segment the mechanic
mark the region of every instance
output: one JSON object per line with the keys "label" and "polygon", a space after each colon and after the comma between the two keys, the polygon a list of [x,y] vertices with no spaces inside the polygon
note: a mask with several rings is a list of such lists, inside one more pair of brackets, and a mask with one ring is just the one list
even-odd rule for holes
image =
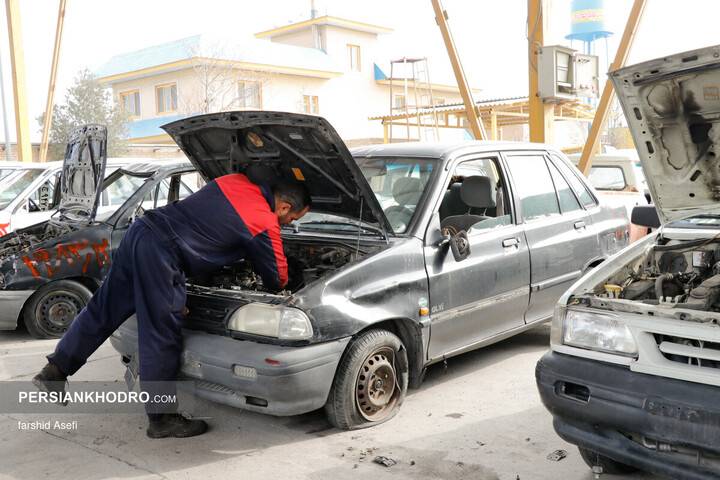
{"label": "mechanic", "polygon": [[[186,296],[185,278],[214,270],[242,258],[250,258],[267,288],[278,290],[288,282],[287,262],[283,252],[280,226],[305,216],[310,206],[310,194],[302,182],[278,183],[272,186],[254,185],[244,174],[232,174],[215,179],[187,198],[147,212],[129,227],[116,253],[106,279],[58,343],[54,352],[47,356],[48,362],[32,381],[40,390],[64,395],[67,376],[75,374],[97,348],[134,312],[138,318],[139,370],[142,389],[152,398],[157,394],[173,394],[179,374],[183,338],[181,328]],[[178,412],[176,402],[162,404],[145,404],[149,422],[146,434],[151,438],[188,437],[201,434],[208,429],[204,420],[186,418]]]}

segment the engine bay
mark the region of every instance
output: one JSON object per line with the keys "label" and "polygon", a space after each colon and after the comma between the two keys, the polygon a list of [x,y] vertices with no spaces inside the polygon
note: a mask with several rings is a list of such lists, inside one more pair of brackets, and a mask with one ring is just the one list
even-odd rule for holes
{"label": "engine bay", "polygon": [[[365,255],[367,251],[343,245],[321,245],[299,242],[295,243],[284,241],[284,251],[288,264],[288,274],[289,280],[285,289],[285,293],[293,293],[328,274]],[[235,290],[249,290],[263,292],[270,291],[264,287],[261,277],[256,272],[250,260],[243,259],[216,271],[194,277],[188,280],[189,285]]]}
{"label": "engine bay", "polygon": [[720,312],[720,238],[714,237],[696,240],[680,240],[664,239],[653,245],[641,255],[621,269],[613,276],[595,287],[594,293],[596,297],[603,299],[614,298],[627,300],[674,309],[678,308],[709,312]]}

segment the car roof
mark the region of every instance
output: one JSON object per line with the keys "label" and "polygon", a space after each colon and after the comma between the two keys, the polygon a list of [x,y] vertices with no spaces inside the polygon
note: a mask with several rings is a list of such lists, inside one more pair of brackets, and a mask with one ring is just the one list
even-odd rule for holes
{"label": "car roof", "polygon": [[459,142],[414,142],[386,144],[350,148],[351,153],[355,156],[381,156],[385,155],[398,156],[420,156],[440,158],[450,158],[469,153],[478,152],[485,152],[521,150],[547,150],[555,152],[560,152],[554,147],[540,143],[499,141],[477,141],[472,140]]}

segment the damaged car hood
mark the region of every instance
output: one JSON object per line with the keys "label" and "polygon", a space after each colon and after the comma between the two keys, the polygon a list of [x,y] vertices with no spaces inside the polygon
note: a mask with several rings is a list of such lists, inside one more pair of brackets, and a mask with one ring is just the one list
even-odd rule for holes
{"label": "damaged car hood", "polygon": [[107,161],[107,132],[105,127],[101,125],[86,125],[70,132],[66,149],[60,181],[60,200],[58,208],[60,215],[60,220],[81,223],[88,223],[93,221],[97,209]]}
{"label": "damaged car hood", "polygon": [[720,211],[720,45],[645,62],[613,71],[610,76],[626,116],[659,217],[663,224],[698,214]]}
{"label": "damaged car hood", "polygon": [[244,173],[255,183],[272,183],[280,180],[304,182],[312,196],[312,211],[346,216],[377,224],[386,231],[392,231],[374,194],[344,143],[331,125],[322,117],[281,112],[242,111],[210,114],[190,117],[167,124],[162,127],[182,149],[205,179],[209,181],[221,176],[236,173]]}

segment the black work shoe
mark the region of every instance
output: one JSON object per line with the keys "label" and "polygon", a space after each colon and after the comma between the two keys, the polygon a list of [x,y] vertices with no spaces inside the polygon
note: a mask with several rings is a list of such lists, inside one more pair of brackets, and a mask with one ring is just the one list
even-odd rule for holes
{"label": "black work shoe", "polygon": [[57,366],[50,363],[47,363],[37,375],[33,378],[32,382],[41,392],[45,392],[50,394],[58,396],[58,404],[67,405],[67,401],[62,401],[62,397],[64,396],[67,377],[61,372]]}
{"label": "black work shoe", "polygon": [[172,414],[164,414],[156,420],[149,420],[149,424],[146,432],[148,437],[153,439],[170,437],[181,438],[190,437],[202,434],[208,429],[208,425],[204,420],[188,419],[177,413]]}

